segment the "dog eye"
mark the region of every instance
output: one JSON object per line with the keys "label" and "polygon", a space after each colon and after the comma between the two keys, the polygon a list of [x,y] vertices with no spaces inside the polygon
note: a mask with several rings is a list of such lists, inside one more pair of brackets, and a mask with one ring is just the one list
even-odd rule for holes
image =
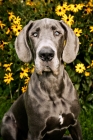
{"label": "dog eye", "polygon": [[55,30],[55,35],[58,36],[60,35],[60,32],[56,31]]}
{"label": "dog eye", "polygon": [[35,31],[32,35],[35,37],[39,36],[38,35],[37,31],[36,33]]}

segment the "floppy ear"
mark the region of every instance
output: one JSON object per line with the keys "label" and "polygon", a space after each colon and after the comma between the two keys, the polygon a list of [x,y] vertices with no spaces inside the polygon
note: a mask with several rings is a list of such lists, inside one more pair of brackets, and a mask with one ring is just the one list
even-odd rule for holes
{"label": "floppy ear", "polygon": [[31,27],[32,27],[33,23],[33,21],[30,21],[21,31],[15,41],[15,46],[16,52],[20,60],[24,62],[28,62],[31,61],[32,58],[32,54],[29,46],[27,42],[28,36],[28,32]]}
{"label": "floppy ear", "polygon": [[77,37],[72,29],[65,23],[63,23],[65,22],[61,20],[60,22],[62,27],[65,29],[66,33],[66,42],[63,52],[62,58],[64,62],[69,63],[73,62],[77,55],[79,48],[79,41],[78,37]]}

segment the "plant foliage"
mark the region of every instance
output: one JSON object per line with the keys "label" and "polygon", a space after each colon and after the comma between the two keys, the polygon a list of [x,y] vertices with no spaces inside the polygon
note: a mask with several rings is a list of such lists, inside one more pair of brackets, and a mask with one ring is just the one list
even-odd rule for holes
{"label": "plant foliage", "polygon": [[29,79],[34,70],[34,66],[33,62],[29,63],[30,64],[25,64],[19,60],[16,54],[14,47],[14,42],[16,37],[25,25],[31,20],[35,20],[48,17],[49,18],[51,18],[59,20],[63,20],[74,30],[75,34],[79,37],[80,43],[80,49],[77,58],[73,63],[69,64],[70,65],[65,64],[65,67],[69,74],[78,92],[79,97],[82,108],[85,110],[89,107],[93,108],[93,19],[93,0],[86,1],[74,0],[67,1],[51,0],[25,0],[27,1],[19,0],[7,0],[5,1],[1,0],[0,3],[0,36],[1,40],[0,47],[0,96],[3,96],[8,97],[12,99],[15,97],[17,98],[20,94],[26,90]]}

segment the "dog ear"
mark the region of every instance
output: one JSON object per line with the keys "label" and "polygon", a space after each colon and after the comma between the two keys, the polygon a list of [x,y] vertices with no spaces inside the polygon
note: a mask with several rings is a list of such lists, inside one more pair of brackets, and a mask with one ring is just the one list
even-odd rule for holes
{"label": "dog ear", "polygon": [[29,46],[27,41],[28,37],[28,32],[29,30],[32,26],[33,25],[33,21],[30,21],[21,31],[15,41],[15,46],[16,52],[20,60],[24,62],[30,62],[32,58],[32,54]]}
{"label": "dog ear", "polygon": [[64,62],[69,63],[73,62],[77,55],[79,48],[79,41],[78,37],[77,37],[72,29],[65,23],[63,23],[65,22],[61,20],[60,23],[62,27],[63,27],[66,32],[66,36],[65,40],[66,38],[65,46],[63,52],[62,58]]}

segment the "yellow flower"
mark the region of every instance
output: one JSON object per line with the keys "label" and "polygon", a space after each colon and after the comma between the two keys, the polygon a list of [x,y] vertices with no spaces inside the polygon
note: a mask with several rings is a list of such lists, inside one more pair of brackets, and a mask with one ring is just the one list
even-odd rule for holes
{"label": "yellow flower", "polygon": [[21,70],[26,73],[29,72],[29,68],[28,67],[24,69],[22,66]]}
{"label": "yellow flower", "polygon": [[10,71],[11,73],[11,69],[12,68],[8,67],[7,66],[6,71]]}
{"label": "yellow flower", "polygon": [[86,67],[89,69],[90,67],[90,65]]}
{"label": "yellow flower", "polygon": [[73,18],[75,17],[70,15],[72,14],[69,14],[68,17],[65,13],[62,18],[63,21],[64,19],[65,23],[67,23],[71,28],[71,26],[74,22]]}
{"label": "yellow flower", "polygon": [[69,10],[74,12],[78,12],[79,10],[83,10],[82,9],[84,5],[85,4],[70,4],[69,6]]}
{"label": "yellow flower", "polygon": [[87,77],[90,76],[90,72],[85,72],[85,76]]}
{"label": "yellow flower", "polygon": [[91,43],[90,46],[91,48],[93,45],[93,43]]}
{"label": "yellow flower", "polygon": [[65,12],[62,7],[63,6],[58,5],[55,10],[55,11],[58,16],[63,16],[61,15],[65,14]]}
{"label": "yellow flower", "polygon": [[67,2],[64,2],[62,6],[60,5],[57,6],[55,10],[56,14],[59,16],[63,16],[66,12],[67,10],[68,12],[69,8],[67,4]]}
{"label": "yellow flower", "polygon": [[25,77],[28,77],[28,74],[24,72],[20,72],[20,77],[21,79]]}
{"label": "yellow flower", "polygon": [[14,63],[9,63],[11,64],[5,64],[2,66],[6,68],[9,67]]}
{"label": "yellow flower", "polygon": [[77,12],[78,11],[77,6],[77,4],[70,4],[69,7],[70,10],[74,12]]}
{"label": "yellow flower", "polygon": [[13,23],[16,24],[18,24],[19,25],[21,20],[22,19],[18,17],[20,16],[16,17],[13,19]]}
{"label": "yellow flower", "polygon": [[87,6],[93,7],[93,0],[91,0],[89,1]]}
{"label": "yellow flower", "polygon": [[3,21],[0,21],[0,27],[2,30],[4,26],[7,26],[1,22]]}
{"label": "yellow flower", "polygon": [[81,4],[77,4],[78,9],[81,10],[83,10],[81,9],[85,6],[82,2]]}
{"label": "yellow flower", "polygon": [[85,71],[85,67],[83,63],[80,63],[75,66],[76,70],[76,72],[81,73],[83,73]]}
{"label": "yellow flower", "polygon": [[22,87],[21,89],[23,93],[27,90],[27,86]]}
{"label": "yellow flower", "polygon": [[9,15],[14,15],[14,13],[12,12],[8,12]]}
{"label": "yellow flower", "polygon": [[35,3],[31,1],[28,1],[27,0],[26,5],[33,6],[35,5]]}
{"label": "yellow flower", "polygon": [[2,64],[0,61],[0,66],[1,68]]}
{"label": "yellow flower", "polygon": [[4,82],[7,84],[10,84],[11,81],[14,80],[12,76],[12,73],[7,73],[9,74],[5,74],[4,78]]}
{"label": "yellow flower", "polygon": [[5,45],[6,45],[10,42],[7,42],[1,41],[0,48],[1,49],[3,50]]}
{"label": "yellow flower", "polygon": [[3,40],[0,44],[0,49],[3,50],[4,50],[4,45]]}
{"label": "yellow flower", "polygon": [[82,32],[82,29],[76,28],[75,27],[74,32],[76,35],[77,36],[79,37]]}
{"label": "yellow flower", "polygon": [[17,37],[18,35],[22,29],[22,25],[18,24],[12,24],[11,28],[15,34]]}
{"label": "yellow flower", "polygon": [[16,18],[13,12],[8,12],[9,16],[9,21],[10,21]]}
{"label": "yellow flower", "polygon": [[3,0],[0,0],[0,5],[4,4],[3,3]]}
{"label": "yellow flower", "polygon": [[34,71],[34,66],[31,70],[31,73],[35,72]]}
{"label": "yellow flower", "polygon": [[21,30],[19,30],[15,32],[15,36],[18,36]]}
{"label": "yellow flower", "polygon": [[93,26],[90,26],[90,32],[93,32]]}
{"label": "yellow flower", "polygon": [[10,29],[8,28],[6,32],[6,34],[9,34],[10,33]]}
{"label": "yellow flower", "polygon": [[14,63],[9,63],[11,64],[4,64],[3,67],[5,67],[6,71],[10,71],[11,73],[11,69],[10,66]]}
{"label": "yellow flower", "polygon": [[27,77],[25,80],[25,85],[27,85],[30,79],[30,77]]}
{"label": "yellow flower", "polygon": [[88,69],[92,67],[93,69],[93,59],[91,63],[89,66],[87,66]]}
{"label": "yellow flower", "polygon": [[89,7],[88,6],[85,10],[86,14],[90,14],[92,11],[93,10]]}
{"label": "yellow flower", "polygon": [[[19,16],[16,17],[13,12],[8,12],[9,16],[9,21],[12,21],[11,26],[11,28],[13,32],[17,37],[22,29],[22,25],[20,25],[21,18],[19,18]],[[9,33],[9,29],[6,33],[7,35]]]}
{"label": "yellow flower", "polygon": [[22,29],[22,25],[18,24],[12,24],[11,29],[14,31],[12,32],[17,32],[17,31]]}
{"label": "yellow flower", "polygon": [[27,67],[26,69],[22,68],[21,67],[22,72],[20,72],[20,77],[21,79],[25,77],[28,77],[28,73],[29,69]]}
{"label": "yellow flower", "polygon": [[16,32],[15,31],[15,36],[18,36],[21,30],[20,30]]}
{"label": "yellow flower", "polygon": [[93,66],[93,59],[92,62],[90,65],[92,68]]}
{"label": "yellow flower", "polygon": [[67,2],[64,2],[62,6],[62,7],[64,11],[68,11],[69,9],[68,4],[67,6]]}

